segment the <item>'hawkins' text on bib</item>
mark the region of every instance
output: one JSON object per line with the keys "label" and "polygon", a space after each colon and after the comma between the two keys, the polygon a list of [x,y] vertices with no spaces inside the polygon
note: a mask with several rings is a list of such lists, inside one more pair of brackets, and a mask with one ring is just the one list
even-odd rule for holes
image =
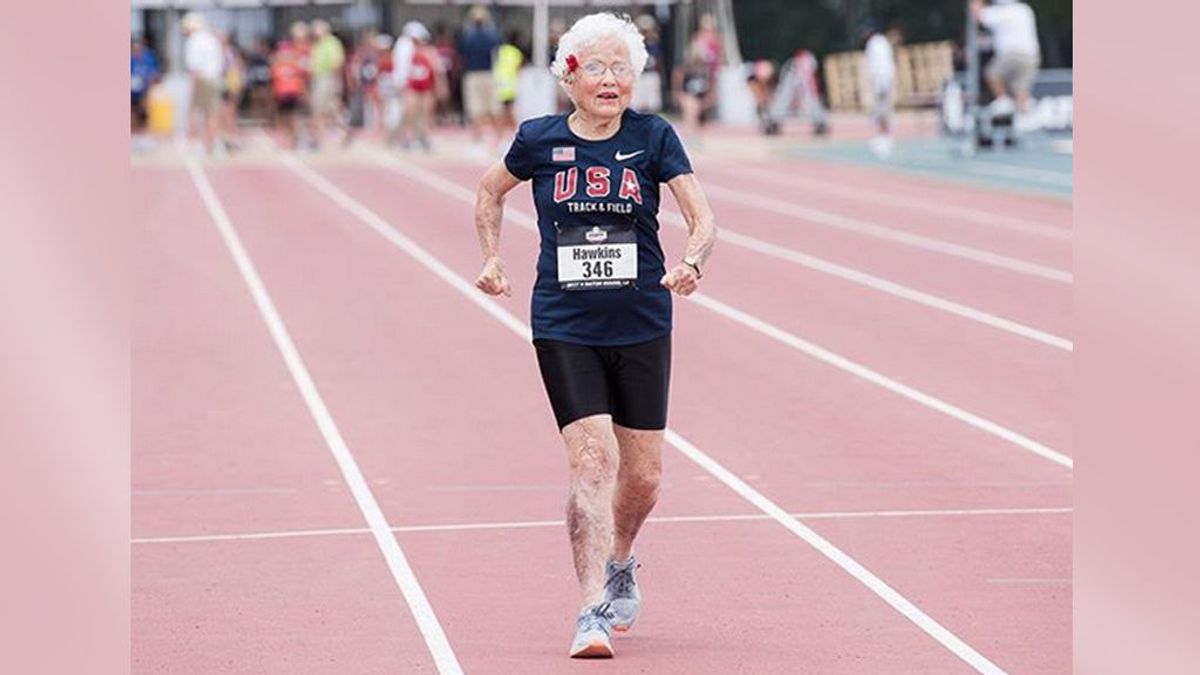
{"label": "'hawkins' text on bib", "polygon": [[638,273],[638,258],[636,234],[632,226],[604,225],[561,228],[558,234],[557,241],[558,282],[563,290],[595,290],[619,288],[636,281]]}

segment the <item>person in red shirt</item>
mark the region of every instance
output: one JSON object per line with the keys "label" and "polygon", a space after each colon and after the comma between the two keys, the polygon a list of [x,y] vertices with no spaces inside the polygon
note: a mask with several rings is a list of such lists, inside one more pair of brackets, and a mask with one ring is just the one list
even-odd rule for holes
{"label": "person in red shirt", "polygon": [[397,133],[402,145],[407,148],[412,143],[408,133],[413,132],[416,141],[427,151],[431,147],[428,128],[437,100],[445,97],[448,90],[440,56],[431,43],[431,35],[424,25],[414,21],[406,25],[403,32],[414,40],[414,49],[404,97],[404,115]]}
{"label": "person in red shirt", "polygon": [[291,39],[279,42],[271,59],[272,94],[275,102],[277,126],[284,132],[290,145],[294,148],[299,147],[299,127],[308,119],[309,59],[310,46],[307,24],[296,22],[290,28]]}

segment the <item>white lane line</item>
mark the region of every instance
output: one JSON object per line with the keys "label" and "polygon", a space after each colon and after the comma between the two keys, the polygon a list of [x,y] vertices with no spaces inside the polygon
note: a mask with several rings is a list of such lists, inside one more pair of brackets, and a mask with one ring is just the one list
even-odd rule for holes
{"label": "white lane line", "polygon": [[1072,578],[990,578],[986,581],[990,583],[1003,584],[1026,585],[1072,585]]}
{"label": "white lane line", "polygon": [[[834,352],[798,337],[749,314],[701,293],[694,293],[689,299],[717,313],[819,360],[909,399],[1018,446],[1063,466],[1073,467],[1072,458],[1017,432],[916,389],[900,383]],[[470,204],[474,203],[474,194],[461,186],[429,171],[408,166],[385,155],[376,155],[380,162],[413,179],[422,182],[450,196]],[[534,217],[518,209],[506,206],[504,218],[536,233],[537,227]],[[372,213],[377,222],[372,227],[377,230],[391,227]],[[356,203],[346,207],[354,212],[366,208]],[[477,302],[478,292],[472,292],[472,299]],[[294,165],[302,166],[293,159],[287,158]]]}
{"label": "white lane line", "polygon": [[[829,520],[920,517],[950,517],[975,516],[1072,514],[1072,507],[1050,507],[1044,508],[939,509],[917,510],[817,512],[792,513],[792,517],[807,520]],[[327,529],[302,530],[133,538],[131,544],[193,543],[333,536],[366,534],[371,532],[366,528]],[[396,526],[391,529],[396,533],[443,532],[564,527],[564,520],[544,520],[433,525]],[[651,517],[646,522],[667,524],[680,523],[730,522],[769,520],[769,515],[758,513],[697,516],[675,516]]]}
{"label": "white lane line", "polygon": [[[1065,338],[965,305],[845,266],[733,231],[722,225],[718,232],[718,237],[740,247],[793,263],[935,309],[1067,351],[1073,351],[1073,342]],[[686,222],[679,213],[664,210],[660,214],[665,220],[686,228]]]}
{"label": "white lane line", "polygon": [[[802,188],[828,195],[833,195],[876,205],[896,207],[948,217],[995,228],[1035,235],[1056,240],[1069,241],[1074,237],[1071,229],[980,210],[897,194],[857,188],[850,185],[791,174],[783,174],[742,164],[738,166],[736,172],[725,172],[740,178],[751,176],[758,180],[790,188]],[[722,167],[711,162],[701,165],[705,173],[714,168],[718,172],[727,171]]]}
{"label": "white lane line", "polygon": [[295,488],[214,488],[206,489],[196,488],[194,489],[132,489],[130,495],[135,496],[157,497],[186,496],[211,496],[218,497],[222,496],[245,495],[294,494],[300,491]]}
{"label": "white lane line", "polygon": [[721,315],[823,362],[861,378],[933,410],[940,412],[996,437],[1014,444],[1039,456],[1066,467],[1073,467],[1073,460],[1068,456],[1015,431],[895,380],[823,347],[803,339],[761,319],[700,293],[693,293],[689,299]]}
{"label": "white lane line", "polygon": [[672,430],[666,429],[667,439],[690,459],[707,470],[746,500],[758,508],[820,552],[871,590],[878,596],[973,668],[979,672],[992,674],[1005,672],[948,629],[943,626],[877,576],[826,539],[784,511],[780,507]]}
{"label": "white lane line", "polygon": [[890,228],[867,221],[794,204],[765,195],[730,189],[712,184],[707,184],[703,187],[706,193],[728,201],[814,223],[963,259],[997,268],[1058,282],[1070,284],[1074,280],[1071,272],[967,246]]}
{"label": "white lane line", "polygon": [[[671,429],[666,429],[667,440],[684,454],[755,506],[815,548],[970,666],[983,673],[1004,673],[1002,670],[859,563],[755,490]],[[477,304],[485,301],[494,308],[487,313],[495,317],[499,314],[508,315],[503,323],[524,340],[530,341],[531,330],[516,317],[439,262],[435,268],[426,261],[437,261],[433,256],[397,231],[388,240],[406,252],[421,251],[414,258],[440,277],[445,273],[453,275],[456,280],[452,286]],[[318,174],[289,156],[285,158],[285,164],[321,192],[357,216],[374,229],[378,224],[394,231],[391,225]]]}
{"label": "white lane line", "polygon": [[1068,173],[1009,164],[989,160],[981,162],[972,162],[966,165],[966,169],[973,173],[1019,179],[1031,182],[1049,184],[1057,186],[1071,187],[1073,182],[1072,175]]}
{"label": "white lane line", "polygon": [[203,170],[187,150],[183,149],[187,169],[210,215],[240,272],[298,389],[338,466],[384,557],[391,572],[403,595],[433,657],[438,671],[444,675],[460,675],[462,670],[438,620],[428,600],[326,405],[250,257]]}

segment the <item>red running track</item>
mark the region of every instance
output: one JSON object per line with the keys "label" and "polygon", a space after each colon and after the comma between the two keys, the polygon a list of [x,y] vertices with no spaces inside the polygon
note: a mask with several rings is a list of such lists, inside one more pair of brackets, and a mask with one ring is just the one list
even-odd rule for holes
{"label": "red running track", "polygon": [[[559,672],[600,666],[614,672],[962,672],[968,666],[841,569],[669,447],[663,501],[639,544],[648,608],[610,664],[576,664],[564,659],[577,600],[561,516],[564,493],[562,454],[527,344],[290,170],[276,163],[259,167],[209,167],[209,175],[326,402],[410,561],[465,672]],[[136,218],[141,245],[135,381],[134,532],[134,659],[137,672],[433,672],[433,660],[185,170],[135,170],[135,183],[151,197]],[[691,302],[678,302],[671,426],[781,507],[814,515],[804,520],[1001,668],[1018,672],[1064,672],[1070,668],[1070,474],[1066,469],[799,353]],[[1064,414],[1046,403],[1065,391],[1068,354],[722,245],[706,293],[1070,453]],[[469,280],[479,265],[469,206],[384,169],[316,165],[319,172]],[[536,240],[510,224],[503,245],[514,277],[514,297],[500,304],[525,321]],[[235,533],[275,533],[265,539],[218,539]],[[678,252],[682,239],[668,227],[666,248]],[[973,295],[975,277],[967,276],[959,290]],[[987,515],[963,509],[1026,509]],[[787,287],[809,287],[802,304]],[[669,519],[733,515],[743,520]],[[722,223],[741,215],[724,208]]]}

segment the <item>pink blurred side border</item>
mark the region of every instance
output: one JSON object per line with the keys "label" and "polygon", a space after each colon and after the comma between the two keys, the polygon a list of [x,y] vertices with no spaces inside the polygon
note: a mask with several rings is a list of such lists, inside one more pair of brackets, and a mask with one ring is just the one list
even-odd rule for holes
{"label": "pink blurred side border", "polygon": [[129,4],[120,0],[97,2],[23,2],[6,4],[0,62],[5,63],[6,103],[0,109],[0,408],[0,444],[4,459],[0,479],[0,529],[4,534],[0,596],[1,670],[10,673],[110,673],[129,672],[129,383],[127,297],[129,158],[125,94]]}
{"label": "pink blurred side border", "polygon": [[[5,672],[117,673],[129,671],[129,455],[128,262],[138,249],[128,236],[129,170],[124,71],[129,5],[119,0],[78,3],[13,3],[6,17],[8,35],[0,43],[0,60],[17,65],[7,82],[12,99],[0,111],[0,193],[4,200],[0,247],[0,446],[5,450],[0,525],[6,534],[0,628],[5,633]],[[1076,671],[1082,673],[1196,673],[1200,660],[1200,543],[1198,536],[1200,451],[1200,226],[1196,161],[1200,153],[1200,86],[1191,57],[1200,11],[1194,3],[1095,3],[1080,3],[1076,10],[1076,262],[1077,484],[1075,589]]]}
{"label": "pink blurred side border", "polygon": [[1075,5],[1075,158],[1076,298],[1077,486],[1075,536],[1075,670],[1080,673],[1200,673],[1200,587],[1200,489],[1200,392],[1200,193],[1196,163],[1200,153],[1200,79],[1194,74],[1194,45],[1200,10],[1196,3],[1085,3]]}

